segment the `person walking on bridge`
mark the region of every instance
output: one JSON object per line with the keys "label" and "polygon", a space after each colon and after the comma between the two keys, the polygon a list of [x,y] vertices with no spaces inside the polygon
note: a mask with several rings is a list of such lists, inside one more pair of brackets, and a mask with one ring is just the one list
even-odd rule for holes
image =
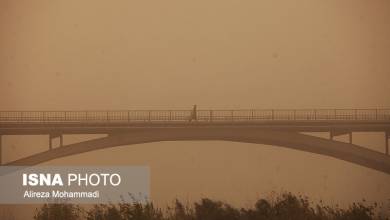
{"label": "person walking on bridge", "polygon": [[193,120],[197,121],[197,105],[194,105],[191,113],[189,121],[191,122]]}

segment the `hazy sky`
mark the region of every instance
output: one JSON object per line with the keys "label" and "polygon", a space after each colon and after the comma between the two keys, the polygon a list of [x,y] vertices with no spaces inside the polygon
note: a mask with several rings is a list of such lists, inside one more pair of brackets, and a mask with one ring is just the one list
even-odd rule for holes
{"label": "hazy sky", "polygon": [[[245,1],[231,0],[188,1],[178,0],[153,1],[147,0],[100,1],[95,0],[0,0],[0,110],[157,109],[190,109],[192,104],[198,104],[199,108],[355,108],[390,107],[390,2],[386,0],[330,0],[326,1],[312,0],[287,1],[277,0],[249,0]],[[47,164],[144,164],[152,166],[152,198],[162,202],[170,201],[177,196],[190,199],[206,196],[232,201],[239,205],[247,204],[258,196],[281,190],[300,192],[332,202],[350,202],[364,198],[384,202],[390,199],[390,177],[382,173],[326,157],[282,148],[258,145],[221,142],[166,142],[108,149],[57,160]],[[48,141],[41,136],[33,141],[5,137],[7,159],[38,149],[43,150]],[[367,135],[356,135],[357,144],[367,145],[383,151],[383,134]]]}
{"label": "hazy sky", "polygon": [[67,1],[49,0],[26,1],[2,0],[0,4],[0,74],[1,109],[108,109],[149,108],[186,108],[196,102],[200,108],[247,107],[269,108],[278,107],[390,107],[390,100],[386,94],[390,94],[390,39],[390,4],[387,0],[379,1],[358,0],[340,1],[314,1],[310,0],[290,1],[273,0],[267,1],[180,1],[123,1],[71,0]]}

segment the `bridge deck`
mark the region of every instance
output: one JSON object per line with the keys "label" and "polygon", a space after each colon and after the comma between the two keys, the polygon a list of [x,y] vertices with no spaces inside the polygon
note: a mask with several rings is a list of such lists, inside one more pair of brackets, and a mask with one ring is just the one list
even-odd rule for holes
{"label": "bridge deck", "polygon": [[113,111],[0,111],[0,134],[46,134],[55,132],[76,134],[79,133],[105,133],[126,131],[143,128],[180,127],[218,126],[241,127],[255,127],[268,130],[273,129],[304,132],[309,131],[317,132],[334,130],[342,132],[349,131],[390,131],[390,109],[304,109],[282,110],[261,110],[251,109],[249,110],[137,110]]}
{"label": "bridge deck", "polygon": [[[126,145],[162,141],[191,140],[220,140],[275,145],[330,156],[385,172],[390,173],[389,147],[388,142],[390,138],[390,109],[317,109],[269,110],[194,110],[136,110],[114,111],[0,111],[0,166],[1,164],[1,135],[49,135],[49,150],[7,163],[15,165],[31,165],[62,157],[104,148]],[[385,132],[386,145],[384,153],[375,151],[352,144],[352,132],[365,131]],[[63,136],[67,134],[107,134],[103,137],[68,145],[63,145]],[[299,132],[329,132],[331,140],[306,135]],[[349,133],[349,143],[334,141],[332,137]],[[53,148],[52,139],[59,138],[59,147]]]}
{"label": "bridge deck", "polygon": [[261,109],[249,109],[247,110],[199,110],[195,111],[191,110],[133,110],[111,111],[0,111],[0,124],[9,123],[103,123],[146,122],[187,122],[191,121],[204,122],[256,122],[279,121],[390,121],[390,109],[295,109],[289,110],[285,109],[281,110],[271,109],[267,110]]}

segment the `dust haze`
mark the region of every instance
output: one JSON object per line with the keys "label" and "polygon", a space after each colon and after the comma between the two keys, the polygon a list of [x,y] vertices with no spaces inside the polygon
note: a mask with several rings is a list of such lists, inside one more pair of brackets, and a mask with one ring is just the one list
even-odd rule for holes
{"label": "dust haze", "polygon": [[[196,103],[199,109],[266,108],[390,108],[390,2],[385,0],[371,1],[364,0],[328,1],[301,0],[297,1],[235,1],[231,0],[191,1],[168,0],[164,1],[117,1],[1,0],[0,5],[0,110],[105,110],[128,109],[189,109]],[[130,164],[151,166],[151,199],[163,205],[177,197],[193,201],[205,196],[228,201],[239,206],[250,204],[259,197],[284,190],[307,195],[315,199],[333,203],[346,204],[364,199],[383,203],[389,207],[390,191],[390,175],[331,158],[279,147],[215,141],[216,142],[167,142],[125,146],[91,152],[52,161],[44,164],[56,165],[61,164],[115,165]],[[2,142],[5,149],[4,161],[11,160],[47,148],[47,137],[5,137]],[[354,134],[354,143],[380,151],[384,149],[383,133],[371,134]],[[64,137],[68,143],[83,137]]]}

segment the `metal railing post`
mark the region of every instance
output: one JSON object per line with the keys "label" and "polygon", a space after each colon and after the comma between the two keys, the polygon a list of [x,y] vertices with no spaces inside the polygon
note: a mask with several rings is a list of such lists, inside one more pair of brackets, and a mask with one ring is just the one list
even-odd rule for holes
{"label": "metal railing post", "polygon": [[375,120],[378,120],[378,109],[375,109]]}
{"label": "metal railing post", "polygon": [[354,112],[355,116],[354,118],[355,118],[356,121],[358,118],[358,110],[356,108]]}
{"label": "metal railing post", "polygon": [[[293,112],[294,116],[293,114],[293,120],[296,120],[296,110],[294,108]],[[307,117],[306,116],[306,118],[307,118]]]}

